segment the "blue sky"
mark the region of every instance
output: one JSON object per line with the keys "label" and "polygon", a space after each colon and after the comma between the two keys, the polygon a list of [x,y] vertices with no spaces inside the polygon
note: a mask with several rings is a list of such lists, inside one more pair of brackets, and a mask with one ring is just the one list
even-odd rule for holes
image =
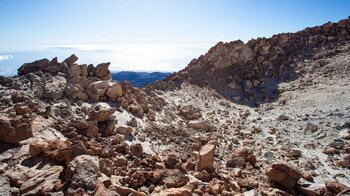
{"label": "blue sky", "polygon": [[269,37],[274,34],[284,32],[294,32],[310,26],[320,25],[328,21],[335,22],[350,15],[350,1],[346,0],[188,0],[30,0],[0,0],[0,72],[16,68],[23,63],[39,58],[59,56],[61,59],[73,52],[80,56],[80,63],[111,61],[113,70],[163,70],[174,71],[184,68],[190,60],[205,52],[218,41],[230,41],[238,39],[245,41],[259,37]]}

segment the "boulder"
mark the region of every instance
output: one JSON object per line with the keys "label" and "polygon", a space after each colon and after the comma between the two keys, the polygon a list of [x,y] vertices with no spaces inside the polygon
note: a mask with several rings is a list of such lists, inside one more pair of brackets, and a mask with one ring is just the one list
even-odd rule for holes
{"label": "boulder", "polygon": [[62,62],[66,63],[68,66],[69,66],[74,64],[78,59],[78,57],[74,54],[73,54]]}
{"label": "boulder", "polygon": [[108,88],[106,95],[112,100],[114,100],[119,97],[121,97],[123,92],[122,87],[119,83],[112,83]]}
{"label": "boulder", "polygon": [[114,174],[114,162],[112,160],[108,159],[100,159],[99,161],[100,171],[106,175],[110,177],[110,176]]}
{"label": "boulder", "polygon": [[307,196],[316,196],[325,195],[326,189],[325,190],[325,185],[323,184],[309,184],[305,185],[302,185],[297,188],[301,191],[301,192]]}
{"label": "boulder", "polygon": [[213,144],[208,143],[201,148],[199,152],[197,165],[196,168],[197,171],[205,170],[209,170],[209,171],[213,169],[214,157],[215,150],[216,146]]}
{"label": "boulder", "polygon": [[26,119],[23,118],[9,119],[2,117],[0,117],[0,141],[7,143],[16,144],[17,144],[21,141],[29,138],[33,136],[31,122]]}
{"label": "boulder", "polygon": [[111,73],[108,68],[109,68],[110,63],[102,63],[98,65],[97,65],[95,69],[95,76],[103,80],[110,80],[112,77]]}
{"label": "boulder", "polygon": [[52,63],[47,59],[40,59],[42,60],[38,60],[31,63],[26,63],[21,66],[18,70],[18,75],[25,75],[25,74],[37,71],[47,72],[52,74],[56,74],[58,72],[59,68],[57,64],[56,63]]}
{"label": "boulder", "polygon": [[91,83],[90,87],[87,88],[91,88],[92,86],[96,88],[98,91],[98,93],[100,97],[105,95],[106,92],[108,88],[108,81],[98,81]]}
{"label": "boulder", "polygon": [[71,123],[73,127],[75,127],[79,133],[85,136],[90,137],[96,137],[98,135],[99,131],[97,125],[97,123],[93,121],[77,120],[73,120]]}
{"label": "boulder", "polygon": [[90,110],[88,114],[88,120],[93,120],[99,122],[106,121],[110,119],[111,119],[112,115],[116,110],[115,108],[111,108],[108,104],[102,103],[97,103],[99,104],[95,104]]}
{"label": "boulder", "polygon": [[236,157],[229,159],[226,164],[227,167],[231,167],[236,168],[244,167],[246,163],[245,159],[242,157]]}
{"label": "boulder", "polygon": [[76,100],[86,101],[88,98],[88,97],[85,93],[81,92],[77,86],[78,85],[74,85],[70,83],[67,83],[65,90],[65,95],[70,98]]}
{"label": "boulder", "polygon": [[254,154],[251,151],[244,147],[240,147],[235,149],[231,157],[227,162],[226,165],[229,167],[241,167],[245,165],[245,162],[249,162],[254,168],[256,164],[256,158]]}
{"label": "boulder", "polygon": [[350,193],[350,187],[347,186],[343,184],[337,182],[331,181],[325,181],[326,193],[325,195],[342,195],[346,193]]}
{"label": "boulder", "polygon": [[80,66],[77,64],[70,64],[72,65],[68,65],[67,68],[68,76],[72,78],[80,76],[81,70],[80,71]]}
{"label": "boulder", "polygon": [[97,189],[99,172],[99,163],[98,159],[89,155],[83,155],[76,157],[69,163],[66,174],[66,179],[68,180],[69,186],[69,187],[66,194],[69,196],[77,195],[79,192],[79,194],[88,195],[93,195]]}
{"label": "boulder", "polygon": [[174,169],[177,163],[179,163],[179,161],[175,154],[168,154],[165,160],[164,161],[165,167],[169,169]]}
{"label": "boulder", "polygon": [[271,181],[274,181],[287,188],[290,189],[294,188],[297,183],[302,176],[302,174],[297,170],[292,167],[292,166],[285,162],[276,162],[269,166],[266,172],[266,174]]}
{"label": "boulder", "polygon": [[143,146],[139,143],[135,143],[137,144],[131,144],[130,147],[130,153],[135,156],[138,157],[142,157],[143,155]]}
{"label": "boulder", "polygon": [[117,131],[117,133],[125,135],[128,135],[132,133],[133,131],[134,130],[130,127],[126,127],[123,126],[119,127],[118,127],[116,131]]}
{"label": "boulder", "polygon": [[100,94],[99,96],[100,91],[96,88],[97,87],[93,85],[89,85],[86,90],[86,92],[85,92],[88,97],[92,100],[96,102],[99,100]]}
{"label": "boulder", "polygon": [[116,156],[118,157],[113,158],[113,160],[115,167],[118,167],[127,166],[128,161],[125,157],[121,156]]}
{"label": "boulder", "polygon": [[168,187],[166,188],[178,188],[183,186],[186,185],[189,180],[189,178],[185,175],[181,171],[177,169],[172,169],[174,170],[167,170],[163,179],[164,184]]}

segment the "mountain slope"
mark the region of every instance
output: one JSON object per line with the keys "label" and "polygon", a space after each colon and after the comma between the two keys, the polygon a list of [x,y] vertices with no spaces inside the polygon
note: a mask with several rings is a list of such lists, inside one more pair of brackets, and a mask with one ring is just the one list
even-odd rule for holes
{"label": "mountain slope", "polygon": [[275,35],[270,38],[262,38],[254,39],[246,43],[239,40],[228,43],[224,43],[220,42],[212,48],[204,55],[192,60],[186,68],[168,78],[167,81],[173,81],[179,83],[186,80],[193,84],[210,87],[214,89],[226,98],[239,103],[247,104],[253,106],[260,103],[271,102],[277,99],[278,93],[276,92],[278,83],[293,80],[301,74],[296,71],[296,64],[311,60],[315,61],[326,57],[335,55],[340,52],[340,48],[349,42],[350,38],[350,27],[349,18],[335,23],[327,23],[323,25],[310,28],[294,33],[286,33]]}

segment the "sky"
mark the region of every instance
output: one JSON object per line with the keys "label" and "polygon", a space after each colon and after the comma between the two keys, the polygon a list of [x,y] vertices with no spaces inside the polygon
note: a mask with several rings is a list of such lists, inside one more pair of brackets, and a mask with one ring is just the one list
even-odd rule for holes
{"label": "sky", "polygon": [[87,63],[112,62],[110,69],[115,71],[126,70],[151,71],[177,71],[184,68],[191,60],[205,53],[211,47],[220,41],[228,42],[239,39],[245,41],[259,37],[269,37],[276,33],[293,32],[309,27],[323,24],[329,21],[334,22],[346,18],[350,15],[350,0],[344,0],[29,0],[0,0],[0,74],[6,75],[16,73],[16,69],[24,63],[43,58],[52,58],[56,56],[62,61],[72,53],[78,54],[79,59],[78,63]]}

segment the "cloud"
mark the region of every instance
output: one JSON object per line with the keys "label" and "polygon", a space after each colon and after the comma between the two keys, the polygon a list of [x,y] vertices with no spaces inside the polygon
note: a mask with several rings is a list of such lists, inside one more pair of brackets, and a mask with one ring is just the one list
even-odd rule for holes
{"label": "cloud", "polygon": [[112,62],[110,69],[114,71],[123,70],[128,70],[147,71],[151,70],[164,71],[177,71],[184,68],[193,58],[196,58],[207,51],[214,43],[208,40],[193,40],[189,39],[185,40],[179,40],[155,40],[152,42],[147,40],[145,41],[140,40],[139,42],[134,41],[128,42],[120,42],[105,44],[86,44],[64,45],[53,45],[44,47],[47,49],[52,49],[58,52],[71,53],[75,53],[79,58],[79,63],[89,63]]}
{"label": "cloud", "polygon": [[0,55],[0,61],[3,61],[8,60],[14,57],[11,55]]}

